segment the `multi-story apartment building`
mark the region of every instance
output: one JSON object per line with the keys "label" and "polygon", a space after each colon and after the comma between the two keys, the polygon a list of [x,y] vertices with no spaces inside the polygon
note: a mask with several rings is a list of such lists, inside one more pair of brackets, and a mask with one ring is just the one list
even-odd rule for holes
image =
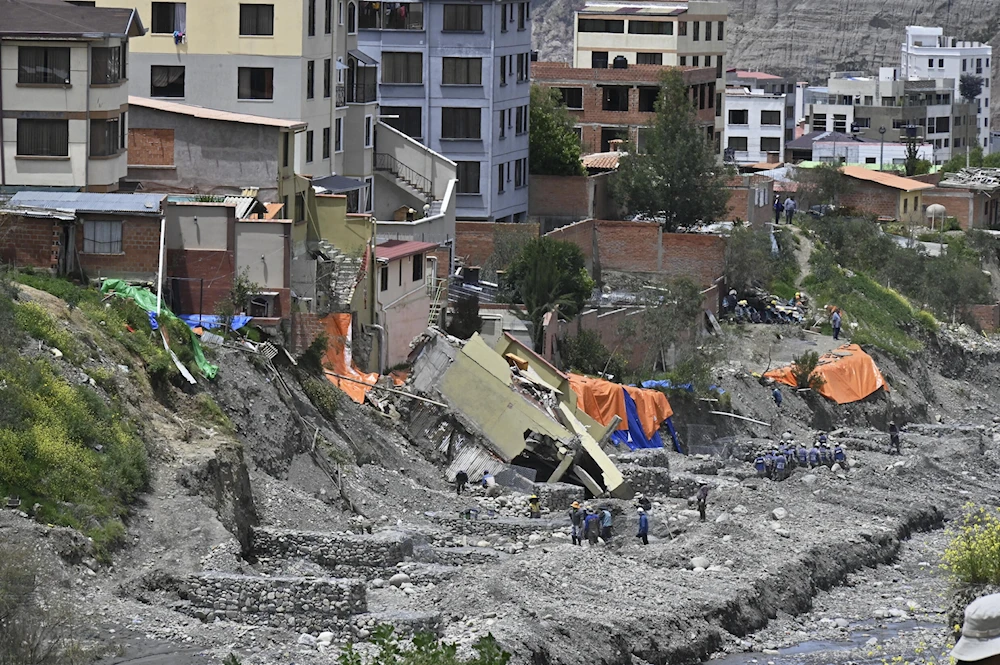
{"label": "multi-story apartment building", "polygon": [[139,15],[132,9],[105,9],[39,0],[5,0],[0,10],[0,186],[55,186],[101,192],[116,191],[127,172],[126,149],[130,39],[145,34]]}
{"label": "multi-story apartment building", "polygon": [[575,67],[602,69],[612,66],[619,57],[629,64],[641,64],[704,67],[714,68],[716,97],[714,105],[719,114],[716,119],[714,141],[721,152],[724,121],[721,113],[724,101],[722,93],[725,86],[726,25],[728,14],[726,3],[700,0],[680,0],[666,4],[605,0],[589,0],[575,16],[573,63]]}
{"label": "multi-story apartment building", "polygon": [[725,128],[726,146],[725,159],[739,164],[776,163],[782,161],[785,143],[786,93],[768,93],[763,90],[740,87],[727,87],[725,94],[726,123]]}
{"label": "multi-story apartment building", "polygon": [[[619,64],[623,66],[601,69],[571,67],[561,62],[535,62],[533,68],[532,77],[534,82],[559,91],[564,105],[574,119],[584,154],[610,151],[615,140],[627,141],[642,151],[646,130],[655,121],[655,102],[659,93],[659,81],[664,71],[672,68],[668,66]],[[696,113],[697,120],[711,142],[714,138],[717,113],[715,88],[717,75],[713,68],[684,67],[681,71]]]}
{"label": "multi-story apartment building", "polygon": [[358,2],[351,0],[276,0],[248,3],[237,0],[194,0],[190,2],[163,2],[147,0],[95,0],[99,6],[137,7],[141,16],[148,16],[149,34],[134,50],[129,74],[131,94],[232,112],[306,122],[308,129],[295,135],[295,172],[322,177],[334,173],[363,180],[367,185],[359,204],[361,213],[373,208],[373,150],[376,120],[376,61],[357,49]]}
{"label": "multi-story apartment building", "polygon": [[785,142],[795,139],[795,131],[796,123],[801,116],[796,114],[796,109],[800,95],[799,91],[805,84],[797,81],[793,78],[782,77],[763,72],[728,69],[726,75],[726,87],[742,87],[754,90],[759,90],[772,95],[785,95],[785,103],[783,133]]}
{"label": "multi-story apartment building", "polygon": [[460,3],[437,0],[418,2],[376,2],[365,0],[358,2],[358,47],[379,63],[379,100],[383,121],[458,164],[457,216],[460,221],[526,221],[528,201],[528,118],[531,58],[531,23],[530,2],[481,1]]}
{"label": "multi-story apartment building", "polygon": [[978,42],[961,41],[954,37],[945,36],[941,27],[907,26],[904,42],[901,47],[901,77],[905,79],[949,79],[953,81],[952,93],[957,100],[961,95],[959,87],[962,75],[968,74],[980,77],[982,81],[982,91],[976,98],[976,112],[977,142],[987,154],[990,149],[990,92],[992,47]]}
{"label": "multi-story apartment building", "polygon": [[894,143],[911,136],[921,138],[934,146],[934,164],[942,164],[958,152],[963,152],[967,141],[976,142],[975,121],[977,108],[955,96],[953,79],[901,79],[896,68],[881,68],[878,77],[867,76],[862,72],[837,72],[832,75],[825,90],[810,89],[807,94],[806,116],[810,131],[850,132],[867,139]]}

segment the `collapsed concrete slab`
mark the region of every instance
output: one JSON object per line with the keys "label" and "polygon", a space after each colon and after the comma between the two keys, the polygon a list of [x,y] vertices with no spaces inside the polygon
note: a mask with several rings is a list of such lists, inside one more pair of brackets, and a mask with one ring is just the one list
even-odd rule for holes
{"label": "collapsed concrete slab", "polygon": [[617,425],[602,426],[580,409],[568,377],[510,335],[504,335],[492,350],[478,334],[464,343],[430,328],[415,351],[411,386],[419,392],[431,394],[447,403],[470,436],[441,445],[450,452],[449,480],[461,469],[475,482],[485,470],[495,474],[512,466],[533,470],[539,482],[573,482],[584,486],[595,496],[608,494],[620,498],[632,498],[632,488],[601,446]]}

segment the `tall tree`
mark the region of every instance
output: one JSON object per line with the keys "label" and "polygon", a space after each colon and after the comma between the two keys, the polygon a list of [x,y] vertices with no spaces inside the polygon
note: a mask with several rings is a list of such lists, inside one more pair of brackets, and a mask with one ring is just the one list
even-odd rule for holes
{"label": "tall tree", "polygon": [[614,197],[631,212],[660,217],[666,231],[702,220],[713,221],[725,213],[729,195],[724,185],[725,171],[708,141],[704,129],[698,126],[694,108],[686,85],[679,71],[671,70],[664,73],[655,107],[656,113],[654,124],[647,133],[643,153],[638,153],[633,145],[620,160],[613,186]]}
{"label": "tall tree", "polygon": [[542,319],[547,312],[556,311],[563,317],[574,317],[592,293],[594,282],[587,273],[584,256],[576,244],[542,237],[531,240],[512,263],[505,276],[505,284],[513,290],[515,301],[523,304],[533,325],[532,334],[536,351],[541,351],[542,333]]}
{"label": "tall tree", "polygon": [[[982,91],[983,87],[983,79],[979,76],[967,73],[961,75],[959,83],[959,91],[961,96],[967,104],[975,104],[977,98]],[[965,118],[966,167],[970,166],[969,161],[970,142],[969,133],[969,118],[968,114]],[[978,116],[974,112],[975,124],[978,132]],[[979,147],[977,138],[977,148]]]}
{"label": "tall tree", "polygon": [[559,94],[556,90],[532,84],[530,94],[529,135],[529,173],[539,175],[552,175],[563,176],[586,175],[580,159],[581,151],[580,143],[574,130],[574,122],[562,104]]}

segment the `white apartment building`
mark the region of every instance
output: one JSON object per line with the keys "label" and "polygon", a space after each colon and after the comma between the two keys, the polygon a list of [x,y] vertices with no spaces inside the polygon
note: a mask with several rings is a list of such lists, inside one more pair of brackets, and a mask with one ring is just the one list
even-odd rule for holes
{"label": "white apartment building", "polygon": [[127,131],[129,56],[129,40],[146,32],[134,9],[107,9],[31,0],[5,0],[0,7],[0,190],[9,186],[51,186],[99,192],[116,191],[127,172]]}
{"label": "white apartment building", "polygon": [[725,90],[725,114],[726,160],[740,164],[775,163],[782,161],[785,148],[785,132],[786,94],[767,93],[763,90],[740,87],[730,87]]}
{"label": "white apartment building", "polygon": [[907,26],[904,44],[901,48],[901,77],[905,79],[946,78],[954,80],[954,96],[960,98],[959,86],[962,74],[969,74],[981,77],[983,85],[982,92],[977,98],[977,142],[987,154],[990,149],[990,92],[992,47],[978,42],[961,41],[954,37],[945,36],[941,27]]}

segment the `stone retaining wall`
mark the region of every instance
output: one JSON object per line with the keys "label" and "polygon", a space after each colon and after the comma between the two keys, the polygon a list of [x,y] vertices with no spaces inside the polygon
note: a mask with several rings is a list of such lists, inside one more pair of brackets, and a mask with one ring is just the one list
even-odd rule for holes
{"label": "stone retaining wall", "polygon": [[561,529],[569,525],[568,517],[561,519],[502,518],[487,519],[465,519],[445,517],[436,517],[439,523],[457,534],[473,536],[493,536],[502,535],[514,540],[526,540],[533,532]]}
{"label": "stone retaining wall", "polygon": [[541,505],[554,512],[567,510],[574,501],[584,502],[586,497],[584,487],[562,482],[558,483],[535,483],[534,490],[541,500]]}
{"label": "stone retaining wall", "polygon": [[266,559],[304,558],[343,576],[364,576],[373,577],[393,569],[413,553],[412,540],[404,534],[390,531],[376,533],[372,535],[354,535],[267,528],[256,528],[253,533],[252,542],[253,553],[266,564]]}
{"label": "stone retaining wall", "polygon": [[640,465],[635,463],[623,464],[619,463],[617,467],[636,492],[640,492],[652,496],[664,496],[670,494],[671,484],[670,470],[666,467]]}
{"label": "stone retaining wall", "polygon": [[301,577],[264,577],[218,573],[205,573],[173,579],[178,595],[188,604],[179,606],[178,610],[207,622],[213,621],[217,618],[249,624],[263,625],[312,632],[332,631],[341,632],[351,625],[348,618],[367,611],[365,583],[361,580]]}
{"label": "stone retaining wall", "polygon": [[464,546],[460,547],[436,547],[427,546],[415,548],[414,558],[419,561],[432,564],[453,565],[463,565],[489,563],[496,563],[505,556],[496,550],[489,548]]}

